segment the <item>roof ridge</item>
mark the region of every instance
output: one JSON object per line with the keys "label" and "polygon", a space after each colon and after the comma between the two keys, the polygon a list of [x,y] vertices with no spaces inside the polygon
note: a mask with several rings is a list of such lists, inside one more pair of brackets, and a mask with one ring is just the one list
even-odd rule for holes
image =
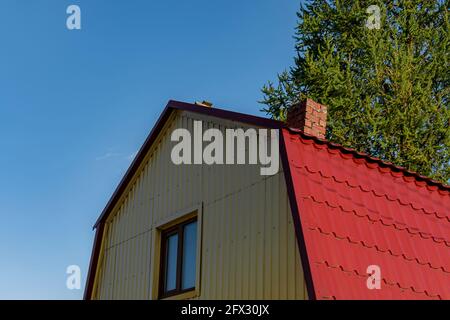
{"label": "roof ridge", "polygon": [[418,173],[396,165],[392,163],[370,155],[367,153],[358,151],[352,148],[346,147],[340,144],[332,142],[326,139],[322,139],[315,136],[306,133],[302,130],[285,126],[284,128],[291,132],[299,135],[307,139],[313,140],[319,144],[325,144],[331,148],[340,150],[344,153],[349,153],[357,157],[362,158],[368,161],[368,162],[377,163],[394,171],[400,172],[404,174],[404,176],[409,176],[414,177],[417,181],[422,182],[426,182],[428,185],[437,187],[441,190],[446,191],[450,193],[450,185],[448,185]]}

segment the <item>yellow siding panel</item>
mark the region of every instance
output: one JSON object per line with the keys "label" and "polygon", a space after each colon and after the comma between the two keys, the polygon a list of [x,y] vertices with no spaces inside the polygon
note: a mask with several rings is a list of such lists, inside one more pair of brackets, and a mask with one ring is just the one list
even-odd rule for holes
{"label": "yellow siding panel", "polygon": [[158,234],[157,227],[175,214],[202,203],[201,267],[199,296],[193,298],[208,299],[306,299],[306,289],[282,170],[276,175],[269,177],[259,175],[260,166],[238,165],[189,165],[174,166],[170,159],[171,147],[170,134],[174,128],[186,128],[193,134],[193,120],[202,120],[204,132],[207,128],[218,128],[225,134],[225,128],[248,128],[244,124],[178,111],[168,122],[143,162],[140,169],[125,191],[106,223],[104,242],[94,293],[96,299],[147,299],[157,297],[155,278],[158,271],[156,262],[159,252],[156,241]]}

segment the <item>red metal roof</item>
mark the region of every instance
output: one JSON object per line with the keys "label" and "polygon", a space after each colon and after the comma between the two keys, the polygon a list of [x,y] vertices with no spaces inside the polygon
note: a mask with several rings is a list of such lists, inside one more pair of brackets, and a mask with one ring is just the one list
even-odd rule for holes
{"label": "red metal roof", "polygon": [[[301,259],[308,259],[306,274],[310,279],[313,298],[322,299],[450,299],[450,191],[449,187],[368,156],[291,129],[282,129],[282,134],[288,187],[291,191],[291,206],[295,217],[300,247],[304,251]],[[367,289],[367,267],[371,265],[378,265],[381,271],[381,289]]]}

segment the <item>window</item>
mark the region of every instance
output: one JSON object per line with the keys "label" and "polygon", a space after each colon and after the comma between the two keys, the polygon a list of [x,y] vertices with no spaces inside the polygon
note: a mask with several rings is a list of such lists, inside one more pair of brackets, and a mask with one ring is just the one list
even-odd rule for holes
{"label": "window", "polygon": [[160,291],[159,297],[162,298],[190,291],[195,289],[196,279],[196,264],[197,242],[197,219],[194,218],[163,231],[161,241],[161,256]]}

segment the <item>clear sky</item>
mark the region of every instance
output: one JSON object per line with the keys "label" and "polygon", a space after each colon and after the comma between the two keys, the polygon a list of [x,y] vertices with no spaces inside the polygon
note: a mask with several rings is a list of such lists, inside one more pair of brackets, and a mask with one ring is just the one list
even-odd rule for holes
{"label": "clear sky", "polygon": [[[190,102],[206,99],[220,107],[261,116],[259,101],[262,97],[260,90],[265,81],[276,79],[276,74],[292,64],[294,53],[294,29],[300,1],[290,0],[53,0],[0,0],[0,299],[82,299],[94,234],[92,230],[93,225],[168,100],[173,99]],[[73,264],[81,266],[82,290],[67,290],[66,285],[66,267]],[[80,5],[82,29],[69,31],[66,27],[66,8],[72,4]]]}

